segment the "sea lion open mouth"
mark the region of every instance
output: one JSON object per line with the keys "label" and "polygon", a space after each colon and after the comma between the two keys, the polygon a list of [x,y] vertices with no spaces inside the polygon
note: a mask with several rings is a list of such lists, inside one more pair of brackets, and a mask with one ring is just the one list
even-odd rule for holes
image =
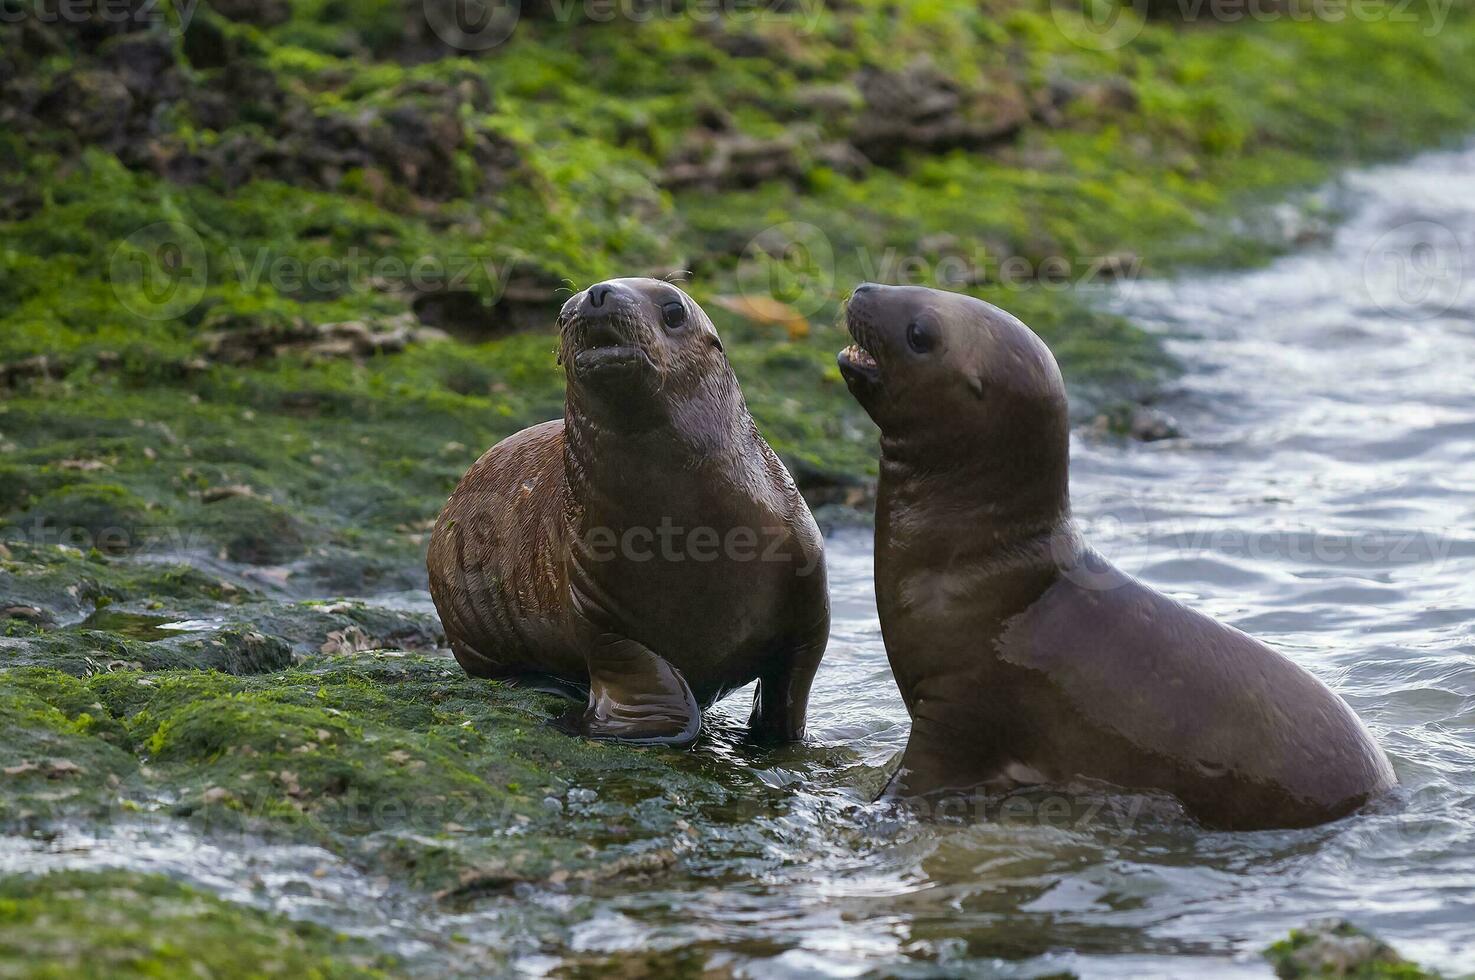
{"label": "sea lion open mouth", "polygon": [[570,325],[575,343],[574,365],[581,374],[611,368],[635,368],[654,365],[647,352],[636,339],[640,328],[634,323],[623,323],[618,315],[598,318],[579,318]]}
{"label": "sea lion open mouth", "polygon": [[634,367],[651,364],[648,356],[641,348],[625,345],[608,345],[578,352],[575,356],[575,365],[581,373],[617,367]]}
{"label": "sea lion open mouth", "polygon": [[880,364],[872,351],[876,346],[874,342],[875,334],[870,328],[869,312],[865,308],[864,299],[871,289],[871,284],[864,283],[856,287],[846,302],[843,313],[845,326],[853,342],[837,354],[837,363],[842,375],[855,394],[860,395],[861,390],[879,387],[882,381]]}
{"label": "sea lion open mouth", "polygon": [[881,379],[879,365],[873,355],[858,343],[853,343],[838,353],[837,362],[842,374],[849,380],[859,380],[871,384],[879,384]]}

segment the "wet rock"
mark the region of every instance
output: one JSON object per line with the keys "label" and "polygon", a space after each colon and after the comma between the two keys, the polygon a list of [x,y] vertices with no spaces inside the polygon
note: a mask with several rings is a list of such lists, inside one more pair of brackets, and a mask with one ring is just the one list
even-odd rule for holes
{"label": "wet rock", "polygon": [[23,605],[8,605],[0,609],[0,619],[19,620],[36,626],[45,627],[54,625],[55,621],[52,615],[47,611],[38,607]]}
{"label": "wet rock", "polygon": [[[311,116],[304,124],[281,135],[269,151],[261,153],[258,171],[296,182],[335,188],[349,170],[375,168],[418,195],[441,201],[467,192],[492,193],[504,186],[508,175],[520,165],[520,154],[514,145],[499,135],[482,130],[468,131],[461,120],[460,108],[463,91],[474,101],[486,101],[485,88],[464,85],[441,87],[428,94],[423,86],[412,90],[412,100],[382,109],[375,107],[356,112]],[[462,150],[470,154],[479,188],[463,187],[463,171],[457,159]]]}
{"label": "wet rock", "polygon": [[[4,50],[0,57],[5,59],[2,63],[18,68],[22,60],[39,59],[63,55],[66,51],[66,45],[56,29],[52,25],[30,18],[25,18],[7,38],[14,46],[0,46]],[[0,78],[16,76],[0,74]]]}
{"label": "wet rock", "polygon": [[1310,205],[1315,202],[1300,203],[1282,202],[1267,209],[1265,220],[1268,225],[1268,235],[1290,247],[1304,247],[1325,243],[1332,238],[1332,226],[1325,215],[1317,213]]}
{"label": "wet rock", "polygon": [[70,627],[23,639],[6,653],[7,667],[41,667],[78,677],[124,671],[209,670],[240,676],[269,673],[286,669],[295,662],[291,647],[278,638],[268,636],[249,626],[236,625],[203,632],[181,632],[161,640],[136,641],[108,631]]}
{"label": "wet rock", "polygon": [[352,938],[325,927],[297,921],[183,885],[165,876],[123,871],[53,871],[43,874],[11,874],[0,879],[0,904],[8,910],[0,925],[0,946],[11,964],[41,964],[57,976],[170,976],[203,977],[243,976],[270,971],[285,976],[316,977],[383,976],[401,973],[398,960],[363,939]]}
{"label": "wet rock", "polygon": [[19,23],[45,31],[55,39],[55,43],[87,53],[92,52],[109,39],[120,35],[157,29],[162,23],[161,5],[155,0],[113,0],[86,2],[62,0],[36,0],[32,2],[7,4],[5,23]]}
{"label": "wet rock", "polygon": [[290,647],[279,639],[267,636],[251,627],[228,627],[213,633],[154,644],[156,656],[171,655],[193,669],[211,669],[238,676],[261,674],[284,670],[293,664],[294,658]]}
{"label": "wet rock", "polygon": [[132,549],[145,536],[144,531],[150,523],[147,503],[125,488],[104,484],[73,484],[65,486],[34,501],[22,517],[22,524],[33,528],[60,543],[85,551],[95,549],[107,553],[119,553]]}
{"label": "wet rock", "polygon": [[175,54],[170,39],[159,33],[125,35],[108,43],[101,53],[101,61],[116,73],[134,99],[142,101],[156,100],[176,93],[162,91],[167,84],[172,88],[175,65]]}
{"label": "wet rock", "polygon": [[494,300],[487,302],[479,292],[464,288],[430,288],[412,294],[408,299],[414,314],[425,327],[434,328],[440,336],[450,336],[466,342],[477,343],[518,332],[548,329],[553,323],[560,307],[568,294],[568,284],[540,267],[525,266],[511,272]]}
{"label": "wet rock", "polygon": [[773,41],[761,34],[754,31],[740,31],[725,29],[718,29],[710,32],[708,36],[712,45],[733,58],[752,58],[775,59],[782,56]]}
{"label": "wet rock", "polygon": [[1177,423],[1169,414],[1150,406],[1141,404],[1118,404],[1096,415],[1091,423],[1090,429],[1093,434],[1099,436],[1124,436],[1140,442],[1151,442],[1182,437],[1182,432]]}
{"label": "wet rock", "polygon": [[1085,81],[1062,78],[1055,79],[1036,93],[1034,112],[1036,118],[1048,125],[1064,126],[1072,114],[1097,119],[1136,111],[1139,105],[1137,92],[1129,79],[1118,77]]}
{"label": "wet rock", "polygon": [[825,508],[858,509],[869,512],[875,499],[875,483],[849,473],[828,469],[800,457],[789,461],[791,472],[796,483],[808,504],[815,509]]}
{"label": "wet rock", "polygon": [[232,65],[229,71],[219,73],[210,85],[191,92],[189,98],[189,111],[200,126],[218,131],[227,137],[232,127],[256,123],[277,128],[296,130],[309,125],[305,115],[309,110],[299,99],[284,89],[274,73],[262,65],[248,61]]}
{"label": "wet rock", "polygon": [[458,71],[443,79],[424,79],[408,81],[398,91],[399,97],[437,100],[450,107],[458,107],[463,104],[478,112],[489,112],[494,106],[491,90],[482,76],[470,71]]}
{"label": "wet rock", "polygon": [[348,655],[377,650],[432,651],[444,645],[444,635],[437,617],[432,614],[414,614],[341,599],[335,602],[315,602],[300,604],[272,604],[251,608],[250,614],[261,630],[289,642],[300,653],[317,652],[326,655]]}
{"label": "wet rock", "polygon": [[1289,937],[1269,947],[1265,952],[1278,977],[1288,980],[1334,977],[1398,977],[1410,980],[1434,976],[1402,958],[1392,947],[1344,920],[1326,919],[1313,922],[1304,929],[1292,931]]}
{"label": "wet rock", "polygon": [[[351,173],[373,173],[366,181],[384,180],[427,199],[443,200],[468,194],[488,196],[501,190],[521,164],[521,154],[513,143],[497,134],[463,123],[463,106],[483,113],[492,102],[484,81],[468,77],[449,82],[423,81],[405,85],[391,95],[389,104],[326,113],[316,111],[299,96],[284,90],[269,69],[246,61],[221,72],[206,87],[189,95],[190,111],[201,127],[222,132],[221,139],[204,147],[169,135],[149,145],[149,166],[175,180],[213,183],[228,191],[256,179],[272,179],[303,186],[337,190]],[[462,166],[463,153],[473,166]]]}
{"label": "wet rock", "polygon": [[24,381],[34,381],[39,378],[59,378],[66,373],[61,363],[45,354],[38,354],[34,357],[26,357],[0,366],[0,387],[12,388]]}
{"label": "wet rock", "polygon": [[38,114],[48,118],[72,133],[80,141],[116,148],[126,134],[128,119],[134,104],[134,99],[122,77],[115,73],[98,70],[85,70],[64,74],[43,99],[37,109]]}
{"label": "wet rock", "polygon": [[[220,20],[203,12],[193,19],[179,46],[157,17],[146,17],[124,30],[112,25],[93,39],[89,24],[69,17],[59,24],[25,21],[8,29],[1,69],[13,62],[14,71],[0,71],[0,125],[79,148],[90,143],[116,152],[128,167],[148,170],[181,182],[210,183],[229,191],[258,178],[328,189],[338,189],[349,174],[372,169],[413,194],[438,201],[473,193],[485,197],[502,191],[522,157],[514,143],[465,119],[490,109],[493,101],[485,81],[470,71],[442,79],[408,81],[381,102],[323,113],[302,94],[286,89],[256,54],[250,36],[223,31]],[[42,51],[59,46],[84,49],[75,66],[54,76],[35,70],[35,57],[10,44],[11,36],[45,39],[32,46]],[[263,3],[220,0],[214,6],[228,17],[267,26],[285,18],[290,8],[281,0]],[[179,65],[179,52],[194,70],[187,87]],[[213,130],[219,138],[201,142],[192,133]],[[120,6],[110,3],[72,5],[91,8]],[[180,118],[192,124],[180,133]]]}
{"label": "wet rock", "polygon": [[235,46],[219,24],[208,18],[196,18],[184,35],[182,49],[184,56],[193,67],[200,70],[208,70],[222,67],[236,60]]}
{"label": "wet rock", "polygon": [[270,501],[253,496],[226,496],[204,507],[198,529],[207,541],[218,542],[223,556],[231,562],[260,566],[281,565],[301,557],[307,552],[309,531],[294,514]]}
{"label": "wet rock", "polygon": [[[616,955],[582,952],[566,954],[560,967],[554,975],[561,979],[598,977],[607,980],[651,980],[655,978],[689,978],[693,980],[731,980],[741,975],[730,964],[719,962],[720,958],[699,947],[690,947],[666,950],[630,950]],[[1063,973],[1062,978],[1073,975]]]}
{"label": "wet rock", "polygon": [[814,162],[836,172],[849,177],[860,177],[872,166],[870,160],[850,143],[842,141],[831,141],[815,147],[812,153]]}
{"label": "wet rock", "polygon": [[664,168],[661,179],[663,185],[673,189],[713,189],[751,187],[770,180],[797,180],[803,173],[799,155],[800,139],[792,132],[773,138],[759,138],[740,133],[699,131],[688,135],[682,146]]}
{"label": "wet rock", "polygon": [[1140,406],[1132,412],[1127,433],[1135,440],[1149,442],[1179,437],[1181,432],[1173,418],[1162,411],[1146,406]]}
{"label": "wet rock", "polygon": [[319,652],[326,655],[352,654],[377,649],[383,646],[375,641],[360,626],[354,625],[343,629],[329,632],[324,642],[319,648]]}
{"label": "wet rock", "polygon": [[858,86],[866,104],[849,138],[871,162],[895,165],[908,150],[938,151],[955,148],[978,149],[1014,135],[1030,120],[1030,102],[1014,82],[1000,79],[977,89],[965,90],[923,58],[900,72],[869,70],[862,74]]}
{"label": "wet rock", "polygon": [[845,84],[832,84],[830,85],[812,85],[799,89],[794,95],[794,103],[808,114],[833,118],[845,116],[862,108],[865,104],[865,98],[856,86]]}
{"label": "wet rock", "polygon": [[67,759],[49,759],[38,762],[25,762],[4,768],[0,772],[7,776],[19,776],[34,773],[49,779],[58,779],[83,773],[81,766]]}
{"label": "wet rock", "polygon": [[244,485],[226,485],[206,488],[200,492],[201,503],[215,503],[233,497],[260,497],[251,487]]}
{"label": "wet rock", "polygon": [[444,339],[444,333],[418,326],[409,314],[370,322],[356,321],[316,324],[301,318],[266,317],[258,318],[229,313],[212,318],[203,337],[208,358],[213,362],[240,365],[293,354],[321,358],[363,358],[402,351],[412,344]]}

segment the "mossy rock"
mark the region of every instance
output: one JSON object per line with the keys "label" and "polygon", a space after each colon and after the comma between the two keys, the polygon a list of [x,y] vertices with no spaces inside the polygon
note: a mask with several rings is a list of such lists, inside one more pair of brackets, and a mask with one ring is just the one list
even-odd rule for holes
{"label": "mossy rock", "polygon": [[69,678],[53,675],[32,675],[21,684],[0,684],[0,725],[7,734],[0,748],[0,825],[15,826],[19,822],[45,821],[65,812],[101,816],[106,812],[115,789],[138,768],[134,755],[108,739],[122,734],[105,711],[86,697],[85,690]]}
{"label": "mossy rock", "polygon": [[118,669],[149,670],[196,669],[242,675],[267,673],[288,668],[294,661],[292,649],[282,640],[266,635],[249,626],[230,626],[201,633],[179,633],[167,639],[143,642],[104,630],[81,628],[50,631],[15,642],[0,656],[0,665],[12,667],[30,666],[50,668],[80,677]]}
{"label": "mossy rock", "polygon": [[185,565],[121,560],[97,552],[83,553],[69,547],[40,546],[12,539],[6,548],[11,552],[9,560],[0,560],[0,594],[8,604],[25,604],[43,609],[53,621],[82,620],[99,608],[126,601],[141,607],[168,608],[176,612],[216,609],[223,603],[238,601],[249,595],[243,589]]}
{"label": "mossy rock", "polygon": [[[121,818],[134,808],[158,808],[207,832],[251,833],[312,842],[450,900],[463,901],[554,876],[578,883],[669,870],[687,820],[731,819],[732,786],[741,785],[744,800],[769,793],[755,780],[679,753],[652,752],[571,738],[547,723],[567,706],[561,699],[470,678],[448,657],[387,653],[314,657],[300,667],[256,677],[238,677],[214,671],[140,671],[117,669],[81,679],[43,669],[0,670],[0,690],[14,707],[5,718],[35,734],[17,750],[15,765],[64,757],[78,763],[55,773],[26,768],[24,791],[7,797],[0,783],[0,813],[12,823],[38,829],[72,816]],[[36,803],[43,781],[65,776],[87,790]],[[576,802],[562,802],[573,787],[582,790]]]}
{"label": "mossy rock", "polygon": [[1282,980],[1319,980],[1323,978],[1344,978],[1404,980],[1437,980],[1438,974],[1426,971],[1403,958],[1391,946],[1344,920],[1324,920],[1291,932],[1289,936],[1269,947],[1264,954]]}
{"label": "mossy rock", "polygon": [[86,550],[95,548],[108,553],[119,553],[130,549],[149,520],[148,503],[124,487],[106,484],[79,483],[59,488],[34,501],[22,516],[22,525],[40,528],[42,533],[57,542]]}
{"label": "mossy rock", "polygon": [[210,539],[219,543],[226,558],[231,561],[251,565],[281,565],[295,560],[306,554],[310,537],[308,529],[291,511],[271,501],[249,496],[232,496],[215,502],[205,504],[200,508],[198,529]]}
{"label": "mossy rock", "polygon": [[165,977],[170,976],[360,978],[388,976],[397,963],[393,957],[365,943],[317,926],[220,899],[164,877],[119,871],[97,872],[67,871],[38,876],[0,877],[0,977],[63,978]]}

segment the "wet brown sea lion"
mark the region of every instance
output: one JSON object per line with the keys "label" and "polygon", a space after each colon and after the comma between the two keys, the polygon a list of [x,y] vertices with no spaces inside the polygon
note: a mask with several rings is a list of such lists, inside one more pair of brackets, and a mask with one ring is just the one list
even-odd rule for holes
{"label": "wet brown sea lion", "polygon": [[851,296],[845,313],[854,344],[838,358],[849,389],[881,428],[881,471],[876,522],[876,593],[887,654],[913,723],[909,743],[886,793],[904,797],[1086,779],[1174,794],[1199,821],[1214,827],[1242,829],[1313,825],[1345,814],[1396,783],[1389,761],[1349,707],[1310,673],[1265,645],[1150,589],[1112,567],[1081,540],[1071,521],[1068,488],[1069,430],[1065,389],[1055,360],[1041,340],[1010,314],[974,298],[921,287],[863,285]]}
{"label": "wet brown sea lion", "polygon": [[649,279],[620,279],[598,284],[571,298],[560,313],[560,357],[567,379],[565,418],[531,427],[493,446],[465,475],[436,524],[428,555],[431,591],[457,661],[474,676],[547,678],[588,689],[588,703],[575,728],[587,736],[642,743],[687,744],[697,736],[702,709],[738,687],[759,681],[749,729],[761,741],[795,740],[802,736],[810,686],[828,639],[829,607],[821,537],[794,481],[755,427],[714,327],[700,307],[673,284]]}

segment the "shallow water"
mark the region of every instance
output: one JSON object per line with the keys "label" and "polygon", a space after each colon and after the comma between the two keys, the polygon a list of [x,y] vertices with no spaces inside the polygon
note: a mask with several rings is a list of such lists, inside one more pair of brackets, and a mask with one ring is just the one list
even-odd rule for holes
{"label": "shallow water", "polygon": [[[1346,915],[1429,965],[1457,973],[1475,970],[1475,502],[1475,289],[1463,280],[1475,260],[1475,149],[1351,175],[1326,193],[1348,203],[1351,217],[1327,241],[1255,272],[1116,286],[1102,301],[1164,333],[1189,370],[1160,406],[1178,419],[1186,437],[1143,446],[1081,435],[1073,446],[1074,507],[1089,539],[1130,573],[1276,645],[1344,695],[1390,751],[1403,785],[1396,799],[1330,826],[1297,832],[1206,833],[1142,798],[1032,794],[976,820],[923,821],[868,804],[907,737],[907,720],[886,664],[874,605],[868,535],[843,531],[828,542],[836,627],[814,692],[808,745],[752,755],[733,736],[745,710],[736,698],[722,705],[699,751],[741,797],[683,855],[683,874],[647,885],[604,884],[585,894],[533,887],[453,913],[366,876],[319,849],[208,840],[168,819],[0,846],[0,869],[117,865],[174,873],[218,892],[376,938],[428,973],[476,969],[494,949],[526,975],[547,972],[567,957],[650,949],[695,949],[709,965],[759,977],[1034,975],[1068,969],[1089,976],[1268,975],[1258,951],[1291,928],[1323,915]],[[395,608],[426,609],[423,593],[376,598]]]}

